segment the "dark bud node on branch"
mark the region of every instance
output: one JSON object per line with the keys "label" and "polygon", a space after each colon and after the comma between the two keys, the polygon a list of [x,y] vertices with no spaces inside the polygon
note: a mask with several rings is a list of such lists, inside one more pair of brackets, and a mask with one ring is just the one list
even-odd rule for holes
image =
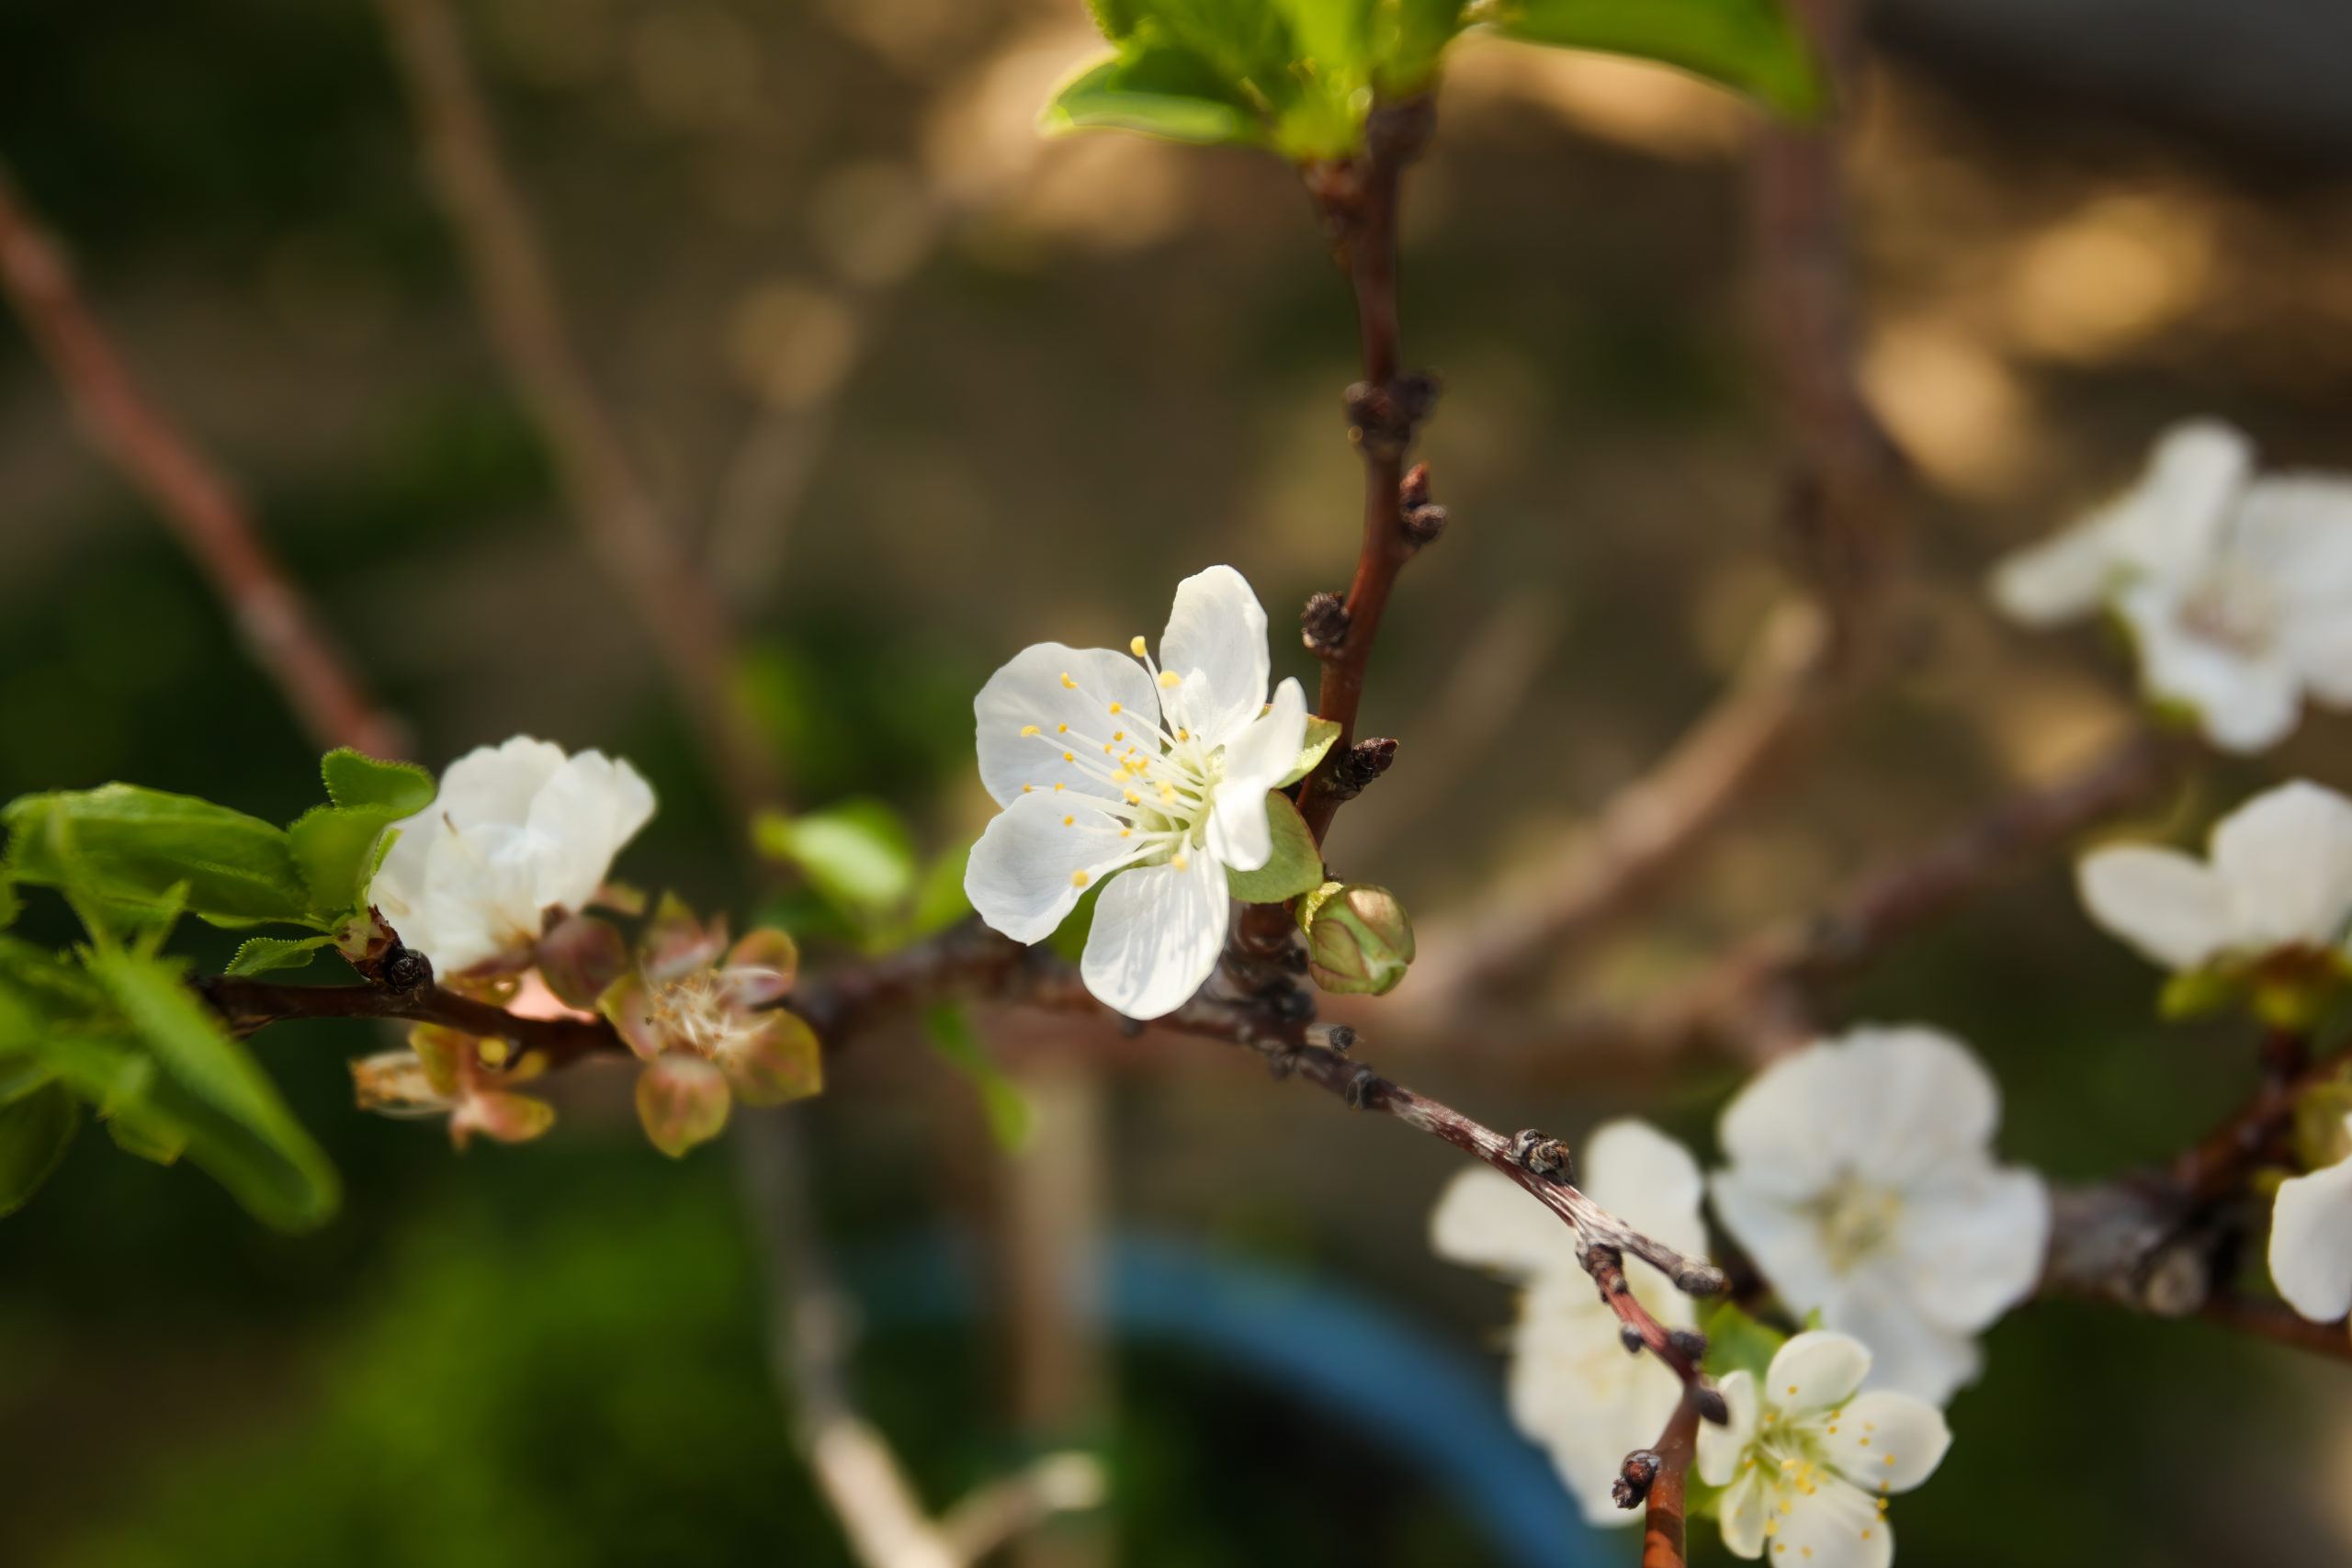
{"label": "dark bud node on branch", "polygon": [[1442,384],[1434,372],[1407,372],[1378,387],[1369,382],[1351,383],[1344,395],[1344,404],[1355,440],[1378,456],[1400,458],[1419,427],[1432,412]]}
{"label": "dark bud node on branch", "polygon": [[1366,1110],[1381,1086],[1381,1078],[1369,1066],[1361,1066],[1348,1080],[1343,1090],[1344,1100],[1351,1109]]}
{"label": "dark bud node on branch", "polygon": [[1301,616],[1302,639],[1307,649],[1320,659],[1334,659],[1340,656],[1347,641],[1351,623],[1348,610],[1340,596],[1328,592],[1317,592],[1307,601]]}
{"label": "dark bud node on branch", "polygon": [[1324,1046],[1337,1053],[1344,1054],[1354,1046],[1357,1037],[1353,1027],[1344,1024],[1313,1025],[1307,1032],[1308,1043]]}
{"label": "dark bud node on branch", "polygon": [[1398,743],[1391,738],[1372,738],[1358,742],[1333,761],[1326,787],[1329,797],[1336,801],[1347,801],[1361,794],[1367,785],[1383,774],[1394,761]]}
{"label": "dark bud node on branch", "polygon": [[1428,464],[1420,462],[1408,472],[1400,483],[1400,522],[1408,542],[1417,549],[1435,541],[1442,532],[1448,520],[1447,509],[1431,501]]}
{"label": "dark bud node on branch", "polygon": [[1684,1293],[1695,1296],[1711,1296],[1724,1293],[1730,1282],[1724,1271],[1711,1265],[1693,1262],[1685,1267],[1675,1278],[1677,1288]]}
{"label": "dark bud node on branch", "polygon": [[1718,1426],[1728,1425],[1728,1409],[1723,1395],[1715,1387],[1702,1384],[1694,1387],[1691,1393],[1701,1416],[1711,1424]]}
{"label": "dark bud node on branch", "polygon": [[1621,1344],[1628,1354],[1638,1356],[1645,1348],[1645,1340],[1639,1329],[1631,1324],[1620,1324],[1619,1334]]}
{"label": "dark bud node on branch", "polygon": [[1573,1164],[1571,1153],[1566,1144],[1535,1129],[1525,1129],[1515,1134],[1510,1148],[1510,1156],[1514,1162],[1532,1173],[1555,1182],[1566,1183],[1573,1179]]}
{"label": "dark bud node on branch", "polygon": [[1621,1466],[1620,1475],[1612,1485],[1612,1498],[1620,1508],[1629,1510],[1643,1506],[1663,1464],[1661,1457],[1652,1450],[1641,1450],[1628,1454]]}
{"label": "dark bud node on branch", "polygon": [[395,942],[378,962],[374,977],[383,986],[396,992],[408,993],[422,991],[433,983],[434,975],[431,964],[424,954]]}
{"label": "dark bud node on branch", "polygon": [[1668,1341],[1674,1350],[1695,1365],[1702,1360],[1709,1345],[1705,1335],[1692,1328],[1679,1327],[1669,1331]]}

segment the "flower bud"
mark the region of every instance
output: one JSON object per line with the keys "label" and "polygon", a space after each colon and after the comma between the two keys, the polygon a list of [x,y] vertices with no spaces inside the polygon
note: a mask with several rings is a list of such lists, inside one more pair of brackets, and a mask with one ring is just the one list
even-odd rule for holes
{"label": "flower bud", "polygon": [[1300,915],[1308,938],[1310,976],[1318,987],[1329,992],[1386,994],[1403,978],[1416,951],[1410,919],[1394,895],[1376,886],[1329,883],[1302,898]]}

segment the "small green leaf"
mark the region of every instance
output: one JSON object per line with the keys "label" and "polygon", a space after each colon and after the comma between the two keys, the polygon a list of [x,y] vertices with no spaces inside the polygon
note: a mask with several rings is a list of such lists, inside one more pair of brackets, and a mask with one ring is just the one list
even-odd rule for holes
{"label": "small green leaf", "polygon": [[332,803],[346,809],[380,809],[395,819],[411,816],[428,807],[438,791],[431,773],[411,763],[375,759],[348,747],[327,752],[322,761],[322,777]]}
{"label": "small green leaf", "polygon": [[226,967],[227,975],[249,976],[274,971],[307,968],[319,948],[332,943],[334,937],[323,935],[302,939],[251,938],[241,944]]}
{"label": "small green leaf", "polygon": [[1702,1325],[1709,1343],[1702,1371],[1717,1380],[1735,1371],[1745,1370],[1762,1380],[1772,1359],[1788,1337],[1747,1314],[1734,1303],[1726,1302],[1716,1308]]}
{"label": "small green leaf", "polygon": [[321,805],[298,818],[287,830],[293,857],[307,888],[312,919],[329,924],[337,923],[364,907],[365,894],[388,844],[390,816],[381,808],[350,809]]}
{"label": "small green leaf", "polygon": [[1464,0],[1378,0],[1373,17],[1375,83],[1383,96],[1393,98],[1407,97],[1429,88],[1443,51],[1462,28]]}
{"label": "small green leaf", "polygon": [[1039,117],[1038,130],[1048,136],[1091,129],[1123,129],[1195,144],[1262,142],[1264,130],[1252,105],[1202,58],[1175,46],[1131,43],[1118,54],[1078,73],[1057,90]]}
{"label": "small green leaf", "polygon": [[86,955],[87,967],[161,1071],[154,1082],[114,1086],[132,1102],[124,1108],[142,1128],[157,1116],[187,1136],[188,1154],[264,1222],[288,1230],[311,1229],[331,1216],[339,1200],[339,1182],[326,1157],[285,1105],[268,1077],[185,985],[172,964],[103,946]]}
{"label": "small green leaf", "polygon": [[4,867],[0,867],[0,930],[5,930],[13,925],[21,913],[22,902],[16,889],[14,876]]}
{"label": "small green leaf", "polygon": [[1292,769],[1277,784],[1276,788],[1285,788],[1304,779],[1320,761],[1340,736],[1342,728],[1335,721],[1310,715],[1307,719],[1303,746]]}
{"label": "small green leaf", "polygon": [[104,1121],[110,1140],[126,1154],[164,1167],[174,1166],[187,1150],[188,1134],[163,1116],[125,1103]]}
{"label": "small green leaf", "polygon": [[51,1082],[0,1107],[0,1216],[16,1212],[33,1195],[60,1164],[81,1122],[80,1105],[64,1084]]}
{"label": "small green leaf", "polygon": [[1502,33],[1530,42],[1635,56],[1679,67],[1754,96],[1788,118],[1816,119],[1826,107],[1823,77],[1802,34],[1777,0],[1511,0],[1498,15]]}
{"label": "small green leaf", "polygon": [[2166,980],[2159,994],[2157,1011],[2164,1021],[2183,1021],[2213,1014],[2231,1005],[2244,989],[2243,978],[2202,968],[2176,974]]}
{"label": "small green leaf", "polygon": [[6,1106],[39,1089],[54,1079],[55,1072],[36,1055],[28,1052],[12,1049],[6,1055],[0,1055],[0,1106]]}
{"label": "small green leaf", "polygon": [[753,822],[754,842],[763,852],[791,863],[831,902],[861,925],[872,925],[899,909],[912,890],[917,866],[910,835],[896,812],[877,800],[851,800],[797,818],[773,812],[763,814]]}
{"label": "small green leaf", "polygon": [[988,1054],[962,1007],[951,1002],[927,1009],[922,1016],[925,1029],[937,1053],[968,1077],[980,1099],[992,1134],[1000,1148],[1015,1153],[1026,1145],[1033,1125],[1033,1111],[1025,1096]]}
{"label": "small green leaf", "polygon": [[310,901],[286,834],[269,823],[198,798],[115,784],[94,790],[19,797],[0,813],[11,830],[8,867],[17,881],[66,888],[96,901],[105,914],[128,925],[166,917],[174,903],[172,889],[184,886],[186,908],[214,924],[232,927],[266,921],[310,924]]}
{"label": "small green leaf", "polygon": [[1312,834],[1288,796],[1271,791],[1265,800],[1273,851],[1264,867],[1247,872],[1227,869],[1228,886],[1234,897],[1249,903],[1279,903],[1318,887],[1323,883],[1323,863]]}
{"label": "small green leaf", "polygon": [[963,885],[971,845],[956,845],[942,852],[926,870],[917,891],[911,914],[910,936],[916,938],[929,935],[959,922],[973,912]]}

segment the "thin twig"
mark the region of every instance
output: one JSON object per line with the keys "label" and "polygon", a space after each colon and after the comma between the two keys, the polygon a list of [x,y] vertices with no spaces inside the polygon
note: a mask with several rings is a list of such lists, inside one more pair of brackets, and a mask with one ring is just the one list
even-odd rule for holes
{"label": "thin twig", "polygon": [[684,547],[664,521],[573,345],[542,247],[503,163],[489,110],[448,0],[379,0],[419,123],[426,164],[458,237],[481,311],[506,372],[546,439],[592,553],[634,608],[738,810],[773,802],[781,788],[775,759],[737,696],[739,665],[724,603],[686,562]]}
{"label": "thin twig", "polygon": [[403,750],[398,725],[376,707],[324,633],[304,596],[261,538],[229,483],[143,392],[78,291],[65,258],[17,201],[4,172],[0,174],[0,282],[45,361],[69,398],[84,432],[160,513],[214,586],[254,660],[279,688],[310,736],[322,747],[351,746],[376,757],[398,757]]}
{"label": "thin twig", "polygon": [[1657,1466],[1648,1492],[1641,1568],[1683,1568],[1687,1552],[1685,1508],[1688,1474],[1694,1458],[1701,1411],[1693,1392],[1687,1389],[1653,1451]]}

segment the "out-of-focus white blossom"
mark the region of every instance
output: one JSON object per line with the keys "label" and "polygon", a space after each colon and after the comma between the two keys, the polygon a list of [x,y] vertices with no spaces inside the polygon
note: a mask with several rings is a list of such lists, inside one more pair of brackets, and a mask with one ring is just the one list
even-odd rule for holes
{"label": "out-of-focus white blossom", "polygon": [[628,763],[591,750],[571,757],[550,743],[518,735],[498,748],[480,748],[450,765],[430,807],[396,825],[397,836],[368,894],[406,946],[424,953],[440,974],[449,976],[530,949],[539,939],[548,910],[576,911],[592,901],[618,852],[650,819],[656,805],[650,786]]}
{"label": "out-of-focus white blossom", "polygon": [[[1573,1231],[1508,1177],[1481,1166],[1463,1172],[1450,1184],[1431,1217],[1432,1246],[1447,1258],[1492,1269],[1525,1286],[1510,1343],[1509,1400],[1514,1421],[1528,1437],[1544,1447],[1589,1523],[1604,1527],[1627,1524],[1638,1516],[1615,1506],[1610,1493],[1626,1452],[1654,1444],[1680,1397],[1681,1384],[1673,1371],[1653,1356],[1629,1356],[1619,1337],[1619,1321],[1582,1269]],[[1623,1119],[1597,1129],[1581,1150],[1581,1187],[1591,1198],[1637,1229],[1686,1254],[1702,1256],[1702,1174],[1687,1149],[1645,1122]],[[1623,1264],[1634,1297],[1668,1329],[1694,1325],[1693,1304],[1664,1275],[1630,1255]]]}
{"label": "out-of-focus white blossom", "polygon": [[984,784],[1002,807],[971,852],[964,886],[983,921],[1013,940],[1031,943],[1052,934],[1087,888],[1105,879],[1081,962],[1081,977],[1092,995],[1128,1018],[1156,1019],[1186,1002],[1216,965],[1230,916],[1226,871],[1264,867],[1272,849],[1265,795],[1296,763],[1306,731],[1306,701],[1296,680],[1284,680],[1267,704],[1270,666],[1265,613],[1247,581],[1232,567],[1216,566],[1181,582],[1155,666],[1137,636],[1126,654],[1047,643],[1028,647],[992,676],[975,701],[978,761]]}
{"label": "out-of-focus white blossom", "polygon": [[2211,833],[2209,859],[2201,861],[2174,849],[2144,844],[2114,845],[2094,852],[2078,863],[2077,882],[2082,901],[2096,921],[2168,970],[2188,973],[2219,962],[2256,963],[2281,950],[2327,951],[2340,942],[2352,917],[2352,800],[2315,784],[2296,780],[2256,796],[2220,821]]}
{"label": "out-of-focus white blossom", "polygon": [[1950,1446],[1951,1434],[1935,1405],[1891,1389],[1859,1393],[1873,1359],[1868,1347],[1842,1332],[1815,1331],[1795,1335],[1778,1350],[1761,1382],[1745,1369],[1731,1372],[1719,1384],[1730,1417],[1723,1427],[1700,1424],[1695,1466],[1705,1483],[1724,1488],[1717,1506],[1724,1546],[1736,1556],[1815,1568],[1884,1568],[1894,1555],[1885,1496],[1917,1487],[1933,1472]]}
{"label": "out-of-focus white blossom", "polygon": [[2004,611],[2025,625],[2049,626],[2108,609],[2130,628],[2139,653],[2143,685],[2152,699],[2193,709],[2212,744],[2237,752],[2267,749],[2294,730],[2305,694],[2330,706],[2352,705],[2352,479],[2315,475],[2254,476],[2252,446],[2242,434],[2215,421],[2192,421],[2162,436],[2141,482],[2124,496],[2050,540],[2006,558],[1992,575],[1992,595]]}
{"label": "out-of-focus white blossom", "polygon": [[2034,1171],[1995,1164],[1990,1145],[1999,1118],[1998,1089],[1976,1058],[1957,1041],[1930,1028],[1865,1028],[1807,1047],[1765,1068],[1724,1111],[1718,1135],[1730,1165],[1712,1178],[1714,1211],[1794,1314],[1819,1309],[1824,1325],[1859,1336],[1876,1355],[1872,1382],[1940,1404],[1979,1371],[1980,1354],[1973,1337],[2030,1291],[2040,1272],[2049,1227],[2048,1194]]}
{"label": "out-of-focus white blossom", "polygon": [[2283,1180],[2275,1198],[2267,1262],[2275,1286],[2295,1312],[2314,1322],[2336,1322],[2352,1311],[2352,1117],[2346,1117],[2338,1138],[2347,1156],[2310,1174]]}

